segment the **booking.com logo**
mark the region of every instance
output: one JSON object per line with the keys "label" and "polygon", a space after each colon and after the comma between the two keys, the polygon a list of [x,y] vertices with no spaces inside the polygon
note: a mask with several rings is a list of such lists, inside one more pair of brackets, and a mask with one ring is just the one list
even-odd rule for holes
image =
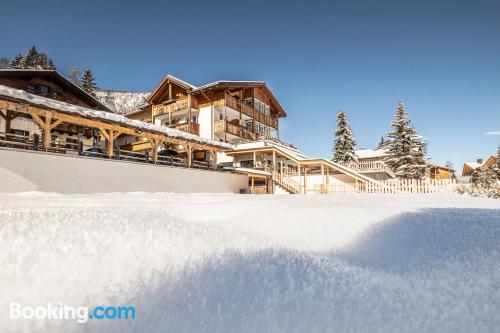
{"label": "booking.com logo", "polygon": [[21,303],[12,302],[10,305],[10,319],[43,319],[66,320],[75,320],[79,323],[86,323],[90,320],[127,320],[136,318],[136,314],[135,307],[131,306],[97,306],[93,308],[82,306],[77,307],[66,305],[62,303],[53,304],[48,302],[46,306],[31,307],[33,306],[21,306]]}

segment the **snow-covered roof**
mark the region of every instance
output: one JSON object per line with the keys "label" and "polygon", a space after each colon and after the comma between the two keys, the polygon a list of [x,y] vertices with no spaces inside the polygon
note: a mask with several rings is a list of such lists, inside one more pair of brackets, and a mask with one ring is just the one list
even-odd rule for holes
{"label": "snow-covered roof", "polygon": [[250,168],[238,167],[225,167],[226,170],[229,170],[235,172],[252,174],[256,174],[265,176],[269,176],[272,175],[268,172],[263,170],[259,170]]}
{"label": "snow-covered roof", "polygon": [[252,84],[265,85],[265,82],[259,81],[251,81],[233,80],[219,80],[214,82],[208,83],[199,87],[195,88],[194,91],[200,90],[208,88],[212,86],[216,86],[222,84]]}
{"label": "snow-covered roof", "polygon": [[289,155],[297,160],[309,160],[310,158],[302,153],[298,150],[284,145],[282,144],[266,140],[262,140],[264,141],[259,141],[247,143],[236,144],[234,149],[234,151],[261,148],[270,147],[274,147],[280,150]]}
{"label": "snow-covered roof", "polygon": [[75,114],[82,117],[103,120],[138,129],[160,133],[175,138],[180,138],[191,141],[227,149],[233,149],[234,145],[204,138],[185,132],[171,128],[143,122],[139,120],[134,120],[111,112],[91,109],[31,94],[25,91],[16,89],[2,85],[0,85],[0,96],[12,100],[20,100],[32,104],[57,110],[64,113]]}
{"label": "snow-covered roof", "polygon": [[365,158],[369,158],[384,157],[387,155],[386,151],[382,149],[360,149],[355,151],[356,156],[361,159]]}
{"label": "snow-covered roof", "polygon": [[475,169],[482,166],[483,165],[482,163],[472,162],[465,162],[464,164],[471,168],[471,169]]}

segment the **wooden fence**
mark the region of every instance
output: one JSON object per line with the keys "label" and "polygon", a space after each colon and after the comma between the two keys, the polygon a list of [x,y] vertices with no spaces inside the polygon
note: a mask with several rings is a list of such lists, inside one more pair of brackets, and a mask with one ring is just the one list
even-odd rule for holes
{"label": "wooden fence", "polygon": [[315,184],[314,187],[314,192],[317,193],[327,194],[346,193],[387,193],[391,194],[404,193],[412,193],[416,194],[421,193],[454,193],[456,190],[458,185],[455,180],[447,180],[425,179],[421,180],[409,179],[392,179],[390,180],[376,181],[365,183],[327,184],[329,185]]}

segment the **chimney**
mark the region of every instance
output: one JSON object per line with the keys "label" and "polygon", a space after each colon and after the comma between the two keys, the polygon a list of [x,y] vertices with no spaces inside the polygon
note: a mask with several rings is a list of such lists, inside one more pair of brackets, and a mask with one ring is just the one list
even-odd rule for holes
{"label": "chimney", "polygon": [[484,163],[483,162],[483,159],[477,159],[477,163],[480,164]]}

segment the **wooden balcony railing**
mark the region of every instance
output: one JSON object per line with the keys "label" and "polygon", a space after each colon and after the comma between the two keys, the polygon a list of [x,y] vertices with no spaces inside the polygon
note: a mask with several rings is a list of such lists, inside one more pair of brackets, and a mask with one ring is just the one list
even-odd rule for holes
{"label": "wooden balcony railing", "polygon": [[225,105],[252,118],[264,125],[274,127],[272,128],[278,129],[278,119],[267,115],[257,111],[251,106],[245,104],[230,95],[226,93],[224,97]]}
{"label": "wooden balcony railing", "polygon": [[187,123],[176,125],[172,126],[176,129],[189,133],[197,135],[199,135],[199,124],[197,123],[193,123],[192,121],[191,126],[191,130],[189,130],[189,124]]}
{"label": "wooden balcony railing", "polygon": [[[161,104],[153,106],[153,115],[156,116],[161,115],[166,113],[180,111],[188,108],[188,98],[186,97],[184,98],[178,99],[174,102],[165,105]],[[191,98],[191,108],[194,109],[198,109],[198,105],[197,101],[193,98]]]}
{"label": "wooden balcony railing", "polygon": [[256,141],[258,137],[257,133],[253,132],[242,126],[228,122],[223,120],[215,121],[214,128],[215,133],[228,133],[239,137],[248,140]]}

